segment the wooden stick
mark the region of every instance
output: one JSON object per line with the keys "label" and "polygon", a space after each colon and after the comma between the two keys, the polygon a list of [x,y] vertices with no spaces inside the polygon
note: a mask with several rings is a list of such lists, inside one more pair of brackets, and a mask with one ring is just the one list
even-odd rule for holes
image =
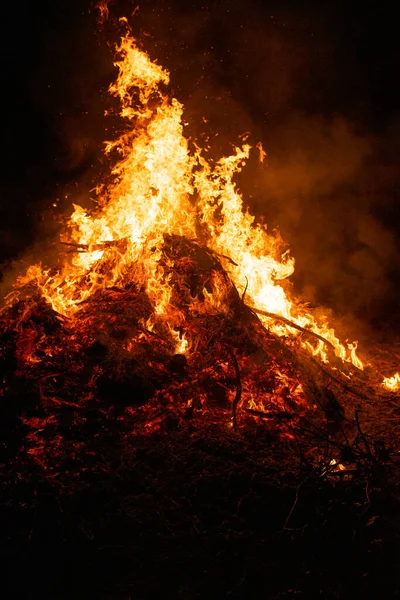
{"label": "wooden stick", "polygon": [[313,337],[323,342],[329,346],[335,351],[334,345],[329,341],[319,334],[307,329],[280,315],[259,309],[246,305],[247,307],[255,313],[275,320],[284,324]]}
{"label": "wooden stick", "polygon": [[359,412],[357,409],[355,412],[355,419],[357,427],[358,432],[362,441],[363,441],[365,447],[368,455],[372,461],[372,462],[376,462],[375,458],[372,453],[368,442],[361,428],[359,420]]}
{"label": "wooden stick", "polygon": [[240,371],[238,363],[236,356],[233,351],[229,351],[232,358],[235,370],[236,378],[236,392],[235,397],[232,404],[232,424],[234,429],[236,430],[237,426],[236,413],[237,415],[237,408],[241,398],[242,390]]}
{"label": "wooden stick", "polygon": [[248,408],[243,409],[248,413],[252,415],[257,416],[268,419],[278,418],[287,419],[291,419],[295,416],[285,411],[274,411],[266,412]]}
{"label": "wooden stick", "polygon": [[314,357],[310,356],[308,358],[316,365],[317,365],[324,374],[329,377],[338,384],[344,389],[348,392],[362,399],[370,401],[371,399],[363,393],[356,390],[346,383],[342,381],[332,373],[323,367],[323,365],[318,362]]}

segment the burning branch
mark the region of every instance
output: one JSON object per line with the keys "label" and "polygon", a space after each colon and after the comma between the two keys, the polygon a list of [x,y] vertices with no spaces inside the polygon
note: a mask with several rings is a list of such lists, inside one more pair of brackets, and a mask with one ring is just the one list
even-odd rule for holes
{"label": "burning branch", "polygon": [[92,244],[75,243],[69,242],[58,242],[62,245],[70,248],[70,252],[90,252],[100,250],[106,250],[112,248],[116,248],[122,251],[125,251],[127,246],[128,241],[127,238],[120,238],[122,239],[106,241]]}
{"label": "burning branch", "polygon": [[281,322],[288,326],[293,328],[305,334],[315,338],[323,342],[328,346],[335,352],[335,346],[329,341],[319,334],[307,329],[280,315],[259,309],[246,305],[251,310],[255,313],[275,320],[276,321]]}

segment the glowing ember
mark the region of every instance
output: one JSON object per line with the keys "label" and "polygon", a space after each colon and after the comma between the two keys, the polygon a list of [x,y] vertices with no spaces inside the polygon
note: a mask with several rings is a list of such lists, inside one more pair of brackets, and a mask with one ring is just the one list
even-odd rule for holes
{"label": "glowing ember", "polygon": [[[149,58],[128,34],[122,39],[117,51],[120,59],[116,64],[119,71],[116,82],[110,86],[110,93],[121,101],[121,116],[127,121],[127,131],[117,139],[106,144],[106,153],[120,157],[113,168],[113,184],[98,191],[98,209],[90,214],[79,206],[75,206],[67,232],[61,240],[77,252],[54,272],[34,264],[18,282],[19,287],[35,284],[42,295],[60,315],[71,317],[81,310],[82,304],[101,290],[132,284],[145,290],[154,310],[145,325],[151,332],[156,319],[163,319],[176,343],[176,353],[188,353],[191,343],[180,330],[182,314],[172,301],[173,289],[171,282],[173,261],[168,265],[162,258],[162,247],[166,234],[197,241],[221,257],[230,278],[249,306],[260,311],[260,319],[272,332],[280,336],[296,336],[301,334],[287,320],[320,336],[316,345],[302,340],[302,345],[327,363],[327,346],[333,346],[336,356],[360,369],[364,366],[356,354],[357,343],[343,345],[325,320],[319,322],[305,309],[289,298],[279,282],[292,275],[295,260],[282,250],[283,244],[278,234],[271,235],[243,208],[243,200],[234,181],[235,176],[244,166],[252,147],[247,144],[236,148],[234,153],[215,162],[206,159],[202,150],[196,145],[190,146],[183,133],[182,104],[164,90],[169,81],[169,73]],[[223,304],[223,284],[215,279],[211,289],[200,290],[202,298],[192,297],[190,307],[192,312],[203,313]],[[264,160],[266,155],[260,143],[258,147],[260,161]],[[9,298],[10,305],[18,296],[13,294]],[[273,315],[284,317],[281,321],[274,320]]]}
{"label": "glowing ember", "polygon": [[332,459],[329,464],[330,467],[334,467],[333,471],[334,470],[339,471],[346,471],[346,467],[341,463],[336,460],[337,459]]}

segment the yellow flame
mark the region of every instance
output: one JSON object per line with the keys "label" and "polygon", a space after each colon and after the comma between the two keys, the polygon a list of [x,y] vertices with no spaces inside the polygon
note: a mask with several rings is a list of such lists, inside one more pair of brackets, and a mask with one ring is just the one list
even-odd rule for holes
{"label": "yellow flame", "polygon": [[[128,123],[127,131],[117,139],[106,143],[106,154],[119,157],[112,171],[113,182],[107,189],[99,188],[97,209],[90,214],[80,206],[75,206],[64,241],[75,244],[79,251],[54,273],[35,264],[19,281],[19,285],[35,282],[55,310],[63,315],[71,316],[79,310],[80,304],[100,289],[131,282],[145,289],[154,308],[155,318],[163,318],[172,332],[181,326],[182,314],[171,305],[172,286],[167,264],[161,263],[164,234],[176,235],[198,240],[220,255],[231,257],[237,265],[227,261],[224,265],[240,294],[246,289],[246,301],[250,306],[285,317],[325,338],[333,345],[337,356],[362,370],[363,366],[356,354],[357,343],[344,346],[326,322],[318,323],[312,315],[289,299],[280,282],[294,272],[294,259],[285,251],[279,233],[269,234],[243,206],[243,199],[234,180],[249,157],[251,146],[245,143],[231,154],[214,161],[206,159],[201,148],[194,144],[192,151],[183,133],[182,104],[163,89],[169,82],[169,73],[138,48],[133,38],[128,33],[118,45],[118,77],[109,90],[121,103],[121,115]],[[221,289],[214,285],[213,293],[205,292],[204,306],[214,309],[224,303],[223,284]],[[298,331],[281,323],[276,324],[267,317],[261,317],[262,321],[278,335],[299,335]],[[311,352],[327,361],[326,346],[322,341],[315,347],[307,344]],[[181,353],[187,350],[187,340],[179,338],[178,348]],[[258,147],[260,160],[265,160],[265,152],[260,143]]]}
{"label": "yellow flame", "polygon": [[176,342],[175,351],[176,354],[187,354],[188,352],[189,346],[189,342],[184,332],[182,333],[178,331],[172,330],[171,331],[172,337],[175,338]]}
{"label": "yellow flame", "polygon": [[332,459],[329,464],[330,466],[335,467],[335,470],[346,471],[346,467],[341,463],[336,460],[337,459]]}
{"label": "yellow flame", "polygon": [[400,388],[400,375],[397,371],[392,377],[384,378],[382,384],[385,388],[391,391],[398,391]]}

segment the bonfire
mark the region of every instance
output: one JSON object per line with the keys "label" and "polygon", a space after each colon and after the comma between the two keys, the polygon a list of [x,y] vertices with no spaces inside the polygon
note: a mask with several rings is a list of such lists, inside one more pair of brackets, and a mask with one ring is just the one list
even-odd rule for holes
{"label": "bonfire", "polygon": [[214,160],[207,158],[207,150],[184,136],[183,105],[168,92],[169,73],[142,50],[128,31],[117,46],[118,77],[108,90],[120,102],[120,116],[125,125],[122,135],[104,145],[112,167],[107,182],[96,186],[96,209],[89,211],[76,204],[58,245],[59,253],[57,265],[32,264],[19,278],[6,298],[1,315],[2,357],[5,375],[1,388],[4,401],[22,402],[21,418],[31,433],[27,436],[29,450],[42,461],[49,444],[39,443],[36,434],[56,411],[62,415],[68,407],[84,416],[103,415],[116,406],[118,414],[130,415],[129,435],[161,429],[168,423],[207,415],[223,427],[240,428],[252,420],[272,421],[282,437],[293,441],[298,430],[315,431],[315,422],[328,428],[328,435],[344,432],[351,418],[358,436],[362,435],[356,409],[371,397],[387,398],[399,386],[399,375],[384,380],[373,364],[364,365],[357,353],[357,342],[342,342],[324,316],[316,318],[308,307],[296,299],[287,283],[295,264],[278,232],[270,232],[249,213],[235,180],[253,151],[264,161],[265,153],[260,143],[253,149],[246,143],[234,148],[233,154]]}
{"label": "bonfire", "polygon": [[[24,268],[5,297],[0,314],[0,425],[0,529],[3,534],[3,559],[10,592],[25,598],[162,598],[305,598],[394,597],[398,588],[398,453],[400,434],[396,421],[400,375],[396,371],[396,346],[361,348],[331,325],[322,308],[312,310],[294,294],[290,280],[295,263],[278,231],[271,231],[253,217],[238,187],[239,174],[249,160],[259,160],[263,170],[266,153],[260,143],[239,142],[230,155],[215,159],[216,152],[186,136],[183,105],[169,93],[169,73],[145,52],[122,18],[123,35],[117,47],[116,79],[109,89],[120,135],[104,144],[110,173],[97,184],[85,206],[75,205],[60,238],[51,243],[51,259]],[[108,19],[107,1],[98,3],[103,19]]]}

